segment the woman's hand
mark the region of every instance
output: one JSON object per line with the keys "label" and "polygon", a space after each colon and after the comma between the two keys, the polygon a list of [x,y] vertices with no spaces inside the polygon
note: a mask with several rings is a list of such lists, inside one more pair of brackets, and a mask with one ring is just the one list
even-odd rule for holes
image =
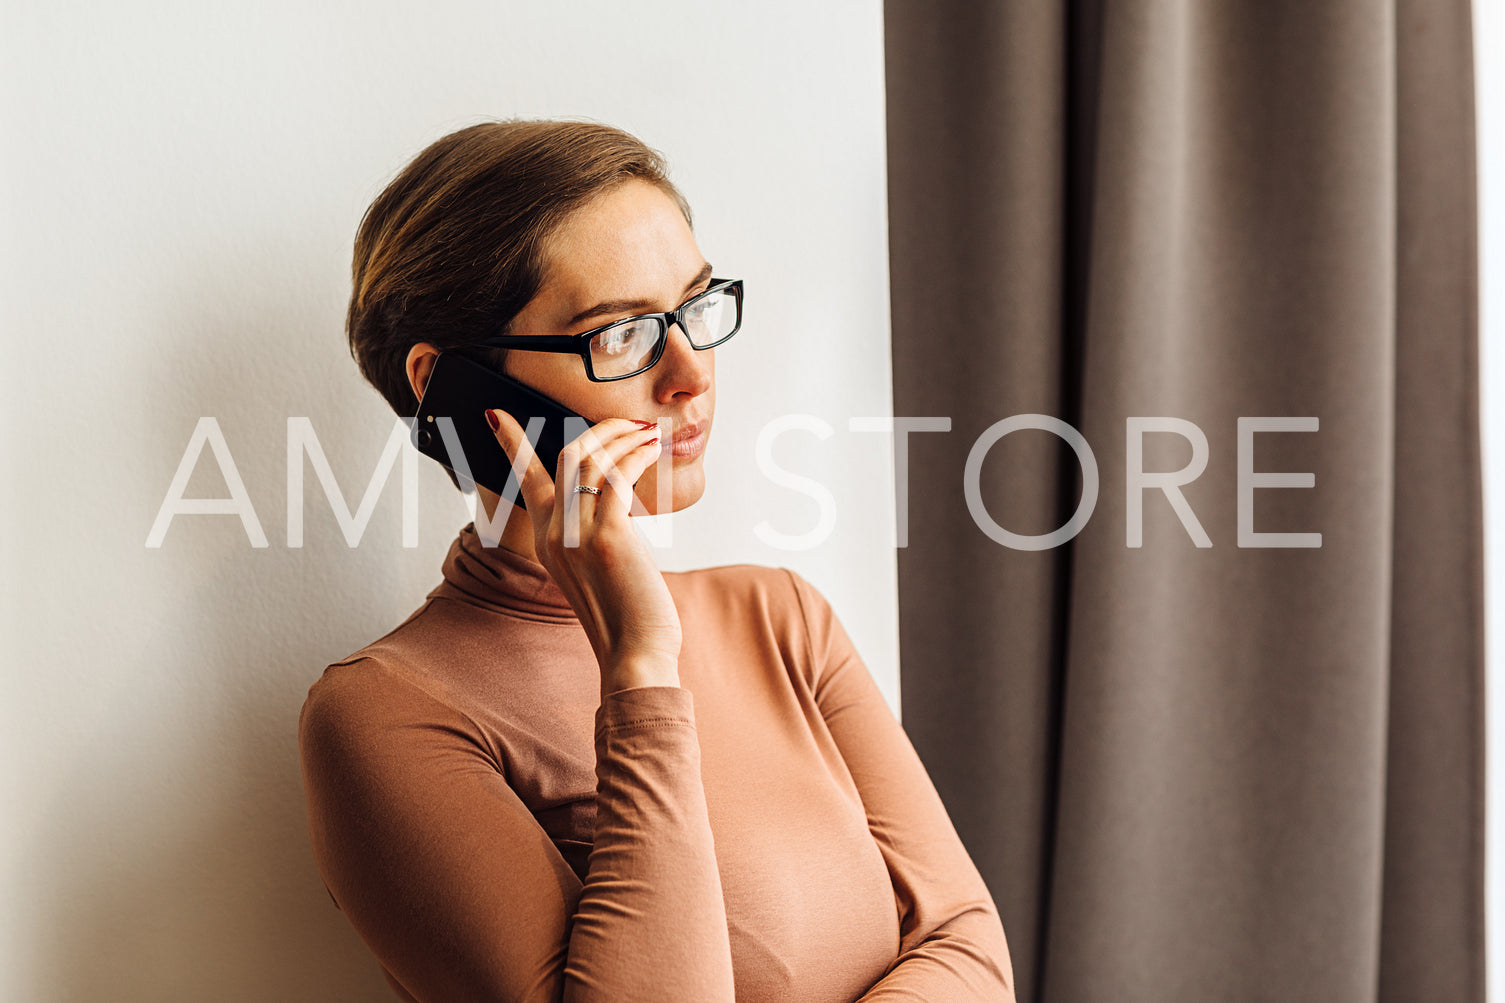
{"label": "woman's hand", "polygon": [[[533,525],[536,555],[570,602],[588,636],[602,672],[602,695],[638,685],[679,685],[677,666],[682,637],[679,616],[663,577],[629,521],[634,484],[661,453],[658,427],[623,418],[610,418],[593,426],[563,449],[554,478],[544,469],[515,419],[504,410],[490,410],[497,439],[516,468],[519,448],[526,451],[527,465],[520,489]],[[600,495],[574,491],[577,484],[601,489]]]}

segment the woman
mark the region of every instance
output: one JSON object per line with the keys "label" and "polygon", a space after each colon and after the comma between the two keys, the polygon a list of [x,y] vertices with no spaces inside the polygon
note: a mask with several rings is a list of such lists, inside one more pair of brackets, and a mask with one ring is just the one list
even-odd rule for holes
{"label": "woman", "polygon": [[[357,238],[348,333],[361,370],[401,414],[412,415],[440,351],[468,353],[597,422],[547,470],[531,456],[521,486],[524,509],[479,488],[486,519],[503,527],[496,547],[470,524],[461,531],[426,602],[394,631],[327,669],[309,691],[298,729],[313,846],[325,886],[377,957],[397,995],[409,1000],[818,1001],[901,998],[946,1002],[1013,999],[1011,966],[997,910],[911,747],[823,596],[792,571],[746,565],[661,574],[627,520],[633,483],[646,512],[678,511],[701,497],[715,398],[713,342],[740,319],[740,301],[713,303],[739,315],[708,335],[699,306],[719,295],[690,227],[690,212],[655,154],[626,133],[586,122],[501,122],[460,130],[427,148],[371,206]],[[588,355],[528,350],[521,339],[597,331]],[[524,434],[508,413],[489,411],[499,448],[517,461]],[[644,351],[623,362],[620,321],[686,309],[631,328]],[[660,495],[654,470],[668,448],[668,495]],[[516,336],[504,352],[477,346],[501,333]]]}

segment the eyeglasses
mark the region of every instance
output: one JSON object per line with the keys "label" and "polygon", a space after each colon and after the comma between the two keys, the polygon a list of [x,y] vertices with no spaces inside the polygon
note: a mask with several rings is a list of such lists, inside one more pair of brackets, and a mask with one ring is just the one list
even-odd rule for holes
{"label": "eyeglasses", "polygon": [[603,382],[629,378],[650,369],[660,360],[666,347],[668,329],[677,323],[695,350],[711,349],[730,339],[741,327],[744,280],[712,279],[710,287],[673,311],[632,316],[576,335],[500,335],[466,346],[478,348],[500,348],[559,353],[578,354],[584,362],[589,380]]}

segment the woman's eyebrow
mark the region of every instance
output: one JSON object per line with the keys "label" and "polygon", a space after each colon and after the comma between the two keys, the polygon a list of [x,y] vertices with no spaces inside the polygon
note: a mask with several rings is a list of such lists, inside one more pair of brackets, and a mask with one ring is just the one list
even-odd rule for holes
{"label": "woman's eyebrow", "polygon": [[[601,302],[575,315],[566,322],[565,327],[572,327],[584,320],[600,315],[627,311],[650,310],[655,305],[649,301],[638,299],[636,300],[614,300]],[[709,279],[714,272],[710,263],[706,263],[698,273],[686,285],[682,296],[687,296],[692,289]]]}
{"label": "woman's eyebrow", "polygon": [[682,295],[687,296],[694,287],[708,280],[713,275],[713,269],[711,264],[707,262],[697,274],[686,286]]}

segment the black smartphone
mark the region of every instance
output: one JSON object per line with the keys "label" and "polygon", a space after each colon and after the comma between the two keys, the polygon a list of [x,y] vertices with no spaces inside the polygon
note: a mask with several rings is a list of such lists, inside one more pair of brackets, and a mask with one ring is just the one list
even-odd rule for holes
{"label": "black smartphone", "polygon": [[512,415],[528,436],[543,467],[553,477],[560,453],[566,443],[595,423],[520,382],[452,351],[441,352],[434,362],[412,429],[413,445],[455,472],[462,488],[469,490],[468,480],[480,484],[520,507],[526,507],[505,451],[498,442],[483,414],[486,409],[501,409]]}

